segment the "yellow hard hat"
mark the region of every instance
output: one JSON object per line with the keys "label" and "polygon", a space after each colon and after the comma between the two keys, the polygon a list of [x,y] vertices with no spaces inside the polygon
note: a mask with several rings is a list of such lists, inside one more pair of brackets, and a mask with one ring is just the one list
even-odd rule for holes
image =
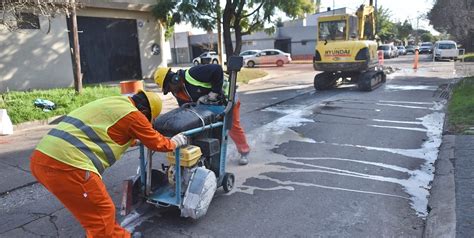
{"label": "yellow hard hat", "polygon": [[164,87],[164,81],[168,72],[169,72],[170,68],[168,67],[158,67],[155,72],[154,75],[154,80],[157,85],[161,87],[162,91]]}
{"label": "yellow hard hat", "polygon": [[152,120],[156,118],[160,113],[162,109],[162,101],[160,97],[159,97],[157,93],[140,90],[140,91],[144,93],[147,98],[151,110],[151,114]]}

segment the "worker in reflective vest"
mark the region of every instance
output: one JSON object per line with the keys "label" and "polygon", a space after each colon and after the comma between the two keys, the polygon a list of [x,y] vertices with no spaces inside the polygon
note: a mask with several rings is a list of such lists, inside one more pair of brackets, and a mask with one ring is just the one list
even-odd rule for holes
{"label": "worker in reflective vest", "polygon": [[[190,102],[196,102],[211,103],[220,101],[224,94],[223,90],[224,76],[222,66],[215,64],[195,66],[187,70],[178,70],[177,72],[173,72],[170,67],[158,67],[155,72],[154,79],[165,95],[170,91],[176,98],[179,105]],[[248,156],[250,149],[243,129],[240,124],[240,100],[236,98],[233,110],[232,125],[229,134],[232,139],[235,143],[238,151],[240,154],[239,164],[244,165],[248,164]]]}
{"label": "worker in reflective vest", "polygon": [[161,110],[162,102],[156,93],[141,91],[131,97],[117,96],[100,99],[85,105],[71,112],[53,129],[40,141],[32,155],[30,165],[32,173],[38,181],[57,197],[82,225],[86,232],[87,237],[130,237],[130,233],[115,222],[115,207],[102,180],[102,174],[105,169],[113,165],[129,147],[138,140],[151,150],[160,151],[171,151],[178,147],[186,145],[187,139],[184,135],[180,134],[168,139],[153,129],[151,121],[158,116]]}

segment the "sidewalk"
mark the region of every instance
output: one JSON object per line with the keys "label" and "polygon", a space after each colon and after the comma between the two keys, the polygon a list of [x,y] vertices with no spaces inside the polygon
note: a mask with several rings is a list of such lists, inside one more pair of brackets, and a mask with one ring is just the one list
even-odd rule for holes
{"label": "sidewalk", "polygon": [[474,135],[457,135],[455,138],[454,159],[456,202],[456,237],[473,237],[474,233]]}

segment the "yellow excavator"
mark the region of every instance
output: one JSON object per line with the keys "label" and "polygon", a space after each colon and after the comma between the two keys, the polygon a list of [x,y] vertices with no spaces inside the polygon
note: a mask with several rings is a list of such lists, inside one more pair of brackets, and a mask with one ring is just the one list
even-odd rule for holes
{"label": "yellow excavator", "polygon": [[375,9],[373,5],[373,0],[370,0],[369,5],[361,5],[358,9],[355,14],[341,14],[319,17],[316,49],[313,59],[313,66],[316,71],[324,71],[315,76],[314,81],[314,86],[316,90],[323,90],[332,88],[342,83],[357,83],[359,89],[363,91],[371,91],[385,82],[386,76],[381,67],[378,66],[378,62],[375,21]]}

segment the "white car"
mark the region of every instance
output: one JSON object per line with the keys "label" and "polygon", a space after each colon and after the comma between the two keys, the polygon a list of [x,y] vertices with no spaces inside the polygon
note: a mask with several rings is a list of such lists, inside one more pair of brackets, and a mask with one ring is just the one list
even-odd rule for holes
{"label": "white car", "polygon": [[[196,65],[203,64],[201,63],[207,64],[211,63],[213,64],[217,64],[219,63],[218,59],[218,55],[217,53],[213,51],[208,51],[210,52],[205,52],[200,55],[192,60],[193,64]],[[204,60],[206,62],[203,62],[203,58]]]}
{"label": "white car", "polygon": [[262,51],[259,50],[247,50],[242,52],[238,55],[241,56],[242,56],[244,60],[250,57],[254,56],[258,53]]}
{"label": "white car", "polygon": [[253,56],[247,57],[249,58],[244,59],[244,64],[248,67],[255,67],[255,65],[270,64],[275,64],[280,67],[284,65],[285,64],[291,63],[292,59],[290,54],[277,49],[265,49]]}
{"label": "white car", "polygon": [[457,60],[459,56],[459,50],[458,50],[456,42],[449,40],[442,40],[444,41],[439,41],[435,42],[433,49],[433,56],[435,61],[445,59],[457,61]]}

